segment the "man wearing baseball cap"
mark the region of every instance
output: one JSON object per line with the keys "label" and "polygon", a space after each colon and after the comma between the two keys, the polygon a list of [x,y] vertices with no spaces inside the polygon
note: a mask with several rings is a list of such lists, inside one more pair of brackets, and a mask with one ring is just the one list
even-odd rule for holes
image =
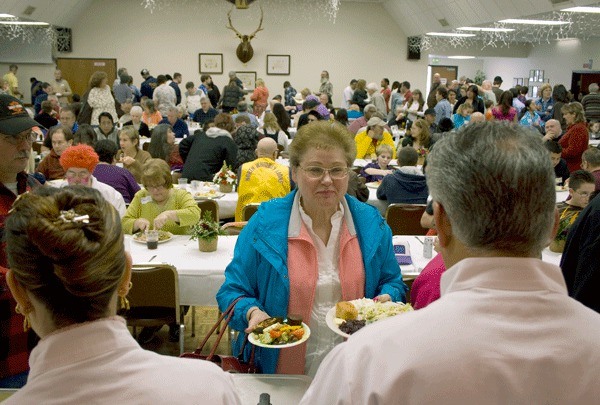
{"label": "man wearing baseball cap", "polygon": [[[20,194],[40,185],[33,177],[24,171],[28,163],[33,141],[36,135],[32,133],[32,128],[39,125],[28,114],[20,100],[7,94],[0,94],[0,238],[3,234],[5,221],[13,203]],[[0,346],[0,388],[17,388],[25,384],[28,367],[28,353],[27,334],[23,327],[23,317],[15,312],[16,303],[6,287],[5,280],[7,262],[3,243],[0,247]],[[20,311],[27,311],[26,307]]]}

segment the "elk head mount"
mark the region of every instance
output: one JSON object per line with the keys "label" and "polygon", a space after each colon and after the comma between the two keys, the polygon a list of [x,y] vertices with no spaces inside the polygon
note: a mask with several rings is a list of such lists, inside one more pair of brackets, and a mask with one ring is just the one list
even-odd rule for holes
{"label": "elk head mount", "polygon": [[263,30],[262,26],[263,18],[263,10],[261,4],[260,8],[261,12],[260,22],[258,27],[252,34],[248,35],[244,35],[242,34],[234,28],[231,19],[231,12],[233,11],[233,7],[228,13],[228,19],[229,23],[226,28],[233,30],[241,41],[236,50],[236,55],[242,63],[246,63],[252,59],[253,55],[253,49],[250,42],[259,31]]}

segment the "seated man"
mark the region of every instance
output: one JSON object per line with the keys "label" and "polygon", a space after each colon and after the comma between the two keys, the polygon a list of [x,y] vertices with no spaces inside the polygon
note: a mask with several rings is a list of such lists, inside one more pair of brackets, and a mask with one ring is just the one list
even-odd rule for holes
{"label": "seated man", "polygon": [[99,161],[98,156],[91,146],[81,144],[76,146],[72,146],[66,149],[62,154],[60,158],[60,163],[65,171],[67,183],[64,185],[80,185],[93,188],[99,191],[105,199],[113,205],[122,218],[126,211],[125,203],[122,195],[112,187],[97,180],[92,174]]}
{"label": "seated man", "polygon": [[60,126],[56,126],[49,129],[47,136],[51,141],[52,147],[49,154],[45,156],[38,166],[37,168],[37,172],[42,173],[47,180],[64,179],[65,171],[59,161],[60,157],[65,150],[73,144],[73,134],[68,128]]}
{"label": "seated man", "polygon": [[93,172],[94,177],[99,181],[112,187],[116,190],[123,196],[125,203],[129,204],[132,200],[134,196],[141,188],[130,171],[122,167],[115,166],[116,156],[119,149],[112,141],[106,140],[100,140],[94,145],[94,149],[99,158],[99,162]]}
{"label": "seated man", "polygon": [[233,115],[232,118],[235,122],[237,117],[242,116],[247,116],[249,119],[251,124],[255,129],[259,127],[259,123],[257,117],[253,114],[248,112],[248,106],[247,102],[243,101],[240,101],[237,106],[237,109],[238,113]]}
{"label": "seated man", "polygon": [[[551,403],[587,404],[596,403],[600,392],[595,376],[600,372],[600,347],[597,342],[600,331],[600,317],[569,296],[559,267],[539,260],[541,253],[556,228],[554,174],[540,139],[522,127],[490,122],[469,125],[456,133],[442,138],[428,156],[427,177],[432,197],[440,250],[447,269],[442,276],[440,299],[426,308],[373,323],[333,349],[321,365],[301,404],[432,403],[465,404],[504,403],[508,404]],[[519,185],[518,191],[507,185]]]}
{"label": "seated man", "polygon": [[583,153],[582,158],[582,168],[590,173],[594,176],[595,180],[595,190],[600,192],[600,149],[596,148],[589,148]]}
{"label": "seated man", "polygon": [[562,149],[561,145],[557,142],[552,140],[548,140],[544,142],[545,149],[546,148],[550,154],[551,160],[554,167],[555,176],[556,180],[556,185],[564,185],[570,174],[567,165],[566,161],[561,157]]}
{"label": "seated man", "polygon": [[380,145],[387,144],[393,148],[392,160],[395,156],[394,150],[395,146],[392,135],[385,128],[386,124],[381,118],[374,116],[367,123],[367,127],[360,131],[355,137],[356,147],[357,150],[356,159],[372,159],[376,158],[376,150]]}
{"label": "seated man", "polygon": [[189,136],[189,131],[187,125],[183,120],[179,118],[179,110],[176,106],[172,106],[167,108],[167,117],[162,119],[159,124],[166,124],[170,125],[172,129],[175,134],[176,138],[183,138]]}
{"label": "seated man", "polygon": [[282,197],[290,192],[289,168],[281,164],[275,162],[278,154],[278,149],[277,144],[272,138],[265,137],[259,141],[256,150],[257,159],[243,164],[240,169],[238,185],[238,199],[235,216],[235,221],[242,221],[242,213],[245,206],[251,203],[258,203],[269,200],[276,197]]}
{"label": "seated man", "polygon": [[381,184],[377,190],[377,198],[381,200],[387,200],[389,204],[395,203],[416,204],[426,204],[429,193],[428,190],[425,177],[420,169],[416,167],[419,155],[417,151],[411,147],[404,147],[399,150],[398,155],[398,159],[399,169],[384,177]]}
{"label": "seated man", "polygon": [[[554,239],[555,242],[562,242],[566,241],[567,235],[572,225],[581,211],[586,207],[589,202],[591,194],[595,191],[595,180],[592,174],[583,170],[578,170],[571,173],[569,180],[569,199],[563,202],[558,202],[557,207],[559,218],[559,227],[556,235]],[[550,249],[554,250],[552,244]],[[562,251],[562,246],[559,250]]]}
{"label": "seated man", "polygon": [[192,118],[194,122],[198,122],[202,126],[207,122],[213,120],[218,114],[217,110],[211,106],[209,98],[206,96],[200,97],[200,104],[201,108],[197,109],[194,113]]}

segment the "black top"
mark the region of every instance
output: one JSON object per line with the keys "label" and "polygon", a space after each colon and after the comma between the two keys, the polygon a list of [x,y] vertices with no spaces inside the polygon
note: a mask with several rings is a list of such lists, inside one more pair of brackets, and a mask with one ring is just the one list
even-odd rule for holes
{"label": "black top", "polygon": [[197,130],[194,135],[185,138],[180,142],[179,147],[180,155],[184,162],[182,177],[187,178],[190,180],[212,181],[214,174],[220,170],[225,160],[228,166],[233,167],[236,161],[237,153],[237,147],[232,138],[226,136],[208,137],[202,130]]}

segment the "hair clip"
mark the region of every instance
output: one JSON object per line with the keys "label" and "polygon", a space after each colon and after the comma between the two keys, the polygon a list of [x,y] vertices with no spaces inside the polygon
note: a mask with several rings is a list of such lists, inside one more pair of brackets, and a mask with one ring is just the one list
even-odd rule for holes
{"label": "hair clip", "polygon": [[62,219],[65,222],[81,222],[85,224],[89,224],[89,215],[80,215],[76,213],[73,209],[71,209],[67,211],[61,211],[60,210],[61,214],[58,219]]}

